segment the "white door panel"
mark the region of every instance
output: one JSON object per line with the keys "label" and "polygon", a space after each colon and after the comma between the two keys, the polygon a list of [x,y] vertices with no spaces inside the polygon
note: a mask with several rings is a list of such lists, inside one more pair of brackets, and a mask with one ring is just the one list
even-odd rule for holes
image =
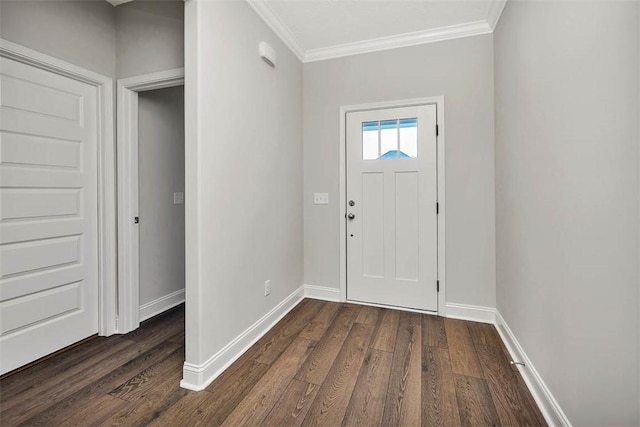
{"label": "white door panel", "polygon": [[347,220],[347,296],[349,300],[433,311],[437,311],[437,225],[436,204],[437,200],[436,105],[419,106],[346,113],[347,147],[347,212],[354,217]]}
{"label": "white door panel", "polygon": [[7,372],[96,333],[98,328],[97,231],[97,91],[93,86],[1,57],[0,67],[0,207],[0,373]]}
{"label": "white door panel", "polygon": [[46,270],[28,275],[9,278],[4,280],[0,289],[0,300],[6,301],[26,295],[37,293],[54,287],[58,287],[69,283],[73,283],[82,280],[84,276],[84,269],[82,265],[78,264],[74,264],[52,270]]}
{"label": "white door panel", "polygon": [[68,141],[41,137],[37,136],[11,133],[3,133],[1,158],[3,163],[8,164],[20,165],[37,167],[42,166],[77,169],[80,165],[81,153],[80,151],[81,145],[74,141]]}

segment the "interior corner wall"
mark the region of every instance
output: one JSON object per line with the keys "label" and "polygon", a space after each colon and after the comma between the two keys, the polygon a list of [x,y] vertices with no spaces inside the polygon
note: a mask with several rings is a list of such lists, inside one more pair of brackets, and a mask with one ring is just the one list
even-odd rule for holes
{"label": "interior corner wall", "polygon": [[0,5],[0,37],[23,46],[109,77],[116,76],[115,51],[116,42],[115,25],[115,8],[104,0],[72,1],[1,0]]}
{"label": "interior corner wall", "polygon": [[[194,193],[187,195],[187,294],[186,363],[201,365],[300,288],[303,280],[302,171],[302,64],[264,23],[246,2],[208,1],[193,1],[186,3],[186,20],[187,62],[185,83],[187,164],[187,192],[194,188]],[[277,52],[277,65],[273,69],[258,56],[258,44],[262,41],[269,43]],[[265,297],[263,283],[271,279],[271,296]]]}
{"label": "interior corner wall", "polygon": [[[339,229],[341,218],[339,207],[340,170],[339,165],[339,108],[346,105],[444,95],[445,110],[446,261],[446,302],[495,308],[494,127],[493,42],[491,34],[304,64],[304,248],[305,284],[339,288]],[[313,205],[314,192],[329,192],[330,205]]]}
{"label": "interior corner wall", "polygon": [[570,421],[575,425],[639,425],[639,246],[639,171],[640,23],[639,2],[613,2],[508,2],[495,32],[496,145],[497,308]]}
{"label": "interior corner wall", "polygon": [[123,4],[115,8],[116,18],[116,74],[119,79],[134,76],[184,67],[184,1],[158,1],[135,1]]}

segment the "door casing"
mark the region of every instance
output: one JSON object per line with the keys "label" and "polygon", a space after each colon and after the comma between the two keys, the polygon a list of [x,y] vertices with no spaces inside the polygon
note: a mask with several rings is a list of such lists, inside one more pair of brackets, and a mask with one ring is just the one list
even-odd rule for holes
{"label": "door casing", "polygon": [[[446,316],[445,241],[445,222],[446,214],[445,191],[445,134],[444,111],[444,96],[429,97],[342,106],[340,108],[340,138],[339,155],[340,185],[339,202],[340,206],[339,213],[340,226],[339,230],[340,254],[340,302],[347,302],[347,268],[346,223],[347,203],[346,196],[347,192],[346,135],[346,117],[347,113],[353,112],[433,104],[437,106],[437,121],[439,129],[437,140],[437,190],[439,209],[437,230],[438,240],[437,246],[438,254],[437,264],[439,285],[438,302],[438,316]],[[405,309],[409,311],[423,312],[420,310]]]}
{"label": "door casing", "polygon": [[184,68],[170,70],[136,76],[118,80],[117,85],[118,94],[117,149],[118,205],[118,302],[119,311],[118,330],[121,334],[136,330],[140,325],[139,306],[139,229],[133,218],[139,216],[138,159],[138,93],[146,91],[184,85]]}

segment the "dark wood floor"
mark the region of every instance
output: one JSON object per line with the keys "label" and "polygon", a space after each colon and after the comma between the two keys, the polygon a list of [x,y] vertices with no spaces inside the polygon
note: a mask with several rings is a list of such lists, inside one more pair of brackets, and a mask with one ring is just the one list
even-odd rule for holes
{"label": "dark wood floor", "polygon": [[201,425],[297,426],[302,425],[341,426],[424,426],[547,425],[517,370],[510,366],[508,354],[493,326],[399,311],[305,299],[276,326],[204,391],[190,392],[179,387],[184,357],[184,308],[180,307],[144,323],[141,328],[127,335],[94,339],[0,380],[0,422],[1,426],[24,425],[151,425],[166,426]]}

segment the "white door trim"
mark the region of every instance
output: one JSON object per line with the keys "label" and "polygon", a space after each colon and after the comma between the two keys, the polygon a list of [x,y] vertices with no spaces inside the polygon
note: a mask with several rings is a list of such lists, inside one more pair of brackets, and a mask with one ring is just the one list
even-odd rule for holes
{"label": "white door trim", "polygon": [[99,334],[107,336],[117,332],[117,310],[116,297],[117,293],[116,232],[115,173],[115,155],[113,111],[113,79],[6,40],[0,38],[0,56],[4,57],[96,87],[98,99],[98,135],[97,139],[98,163],[98,260]]}
{"label": "white door trim", "polygon": [[444,96],[438,96],[394,101],[388,101],[344,106],[340,106],[340,144],[339,148],[340,190],[339,198],[340,208],[339,212],[340,218],[339,240],[340,244],[340,301],[347,302],[347,293],[346,286],[347,278],[346,247],[346,127],[346,114],[352,112],[432,104],[437,104],[437,123],[439,127],[439,134],[437,138],[437,166],[438,186],[437,190],[439,207],[438,224],[438,278],[440,285],[438,296],[438,315],[446,316],[445,247],[445,222],[446,214],[445,191],[445,137],[444,114]]}
{"label": "white door trim", "polygon": [[138,92],[184,85],[184,68],[175,69],[121,79],[117,83],[117,166],[118,188],[118,281],[119,332],[126,333],[138,328],[140,323],[139,288],[139,235],[137,225],[134,224],[134,217],[139,216],[138,205],[139,198],[138,189]]}

